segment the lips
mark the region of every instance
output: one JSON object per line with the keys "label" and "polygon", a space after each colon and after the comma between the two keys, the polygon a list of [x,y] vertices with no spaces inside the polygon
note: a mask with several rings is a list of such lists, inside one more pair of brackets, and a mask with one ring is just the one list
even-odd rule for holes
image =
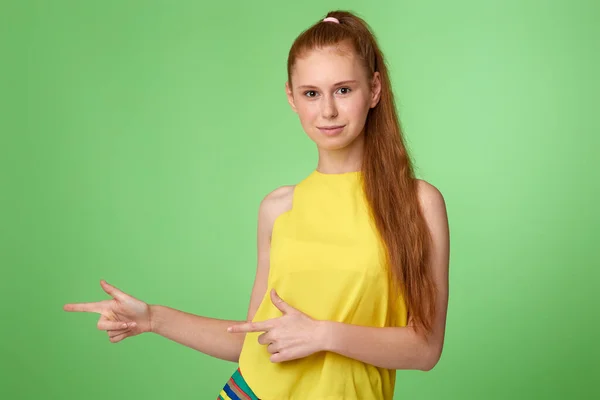
{"label": "lips", "polygon": [[335,126],[331,126],[319,127],[318,128],[323,135],[331,137],[339,134],[344,130],[345,126],[346,125],[339,125]]}
{"label": "lips", "polygon": [[325,130],[333,130],[337,129],[342,128],[345,126],[343,125],[340,125],[336,126],[326,126],[318,127],[318,129]]}

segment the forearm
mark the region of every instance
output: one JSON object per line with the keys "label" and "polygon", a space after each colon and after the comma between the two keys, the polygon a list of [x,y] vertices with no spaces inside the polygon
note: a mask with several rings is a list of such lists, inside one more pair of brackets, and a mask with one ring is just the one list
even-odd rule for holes
{"label": "forearm", "polygon": [[427,343],[412,327],[388,327],[384,328],[353,325],[330,321],[322,321],[324,334],[323,347],[325,351],[329,351],[379,367],[391,369],[404,369],[428,371],[438,362],[439,355],[432,345]]}
{"label": "forearm", "polygon": [[240,321],[223,320],[204,317],[188,313],[165,306],[150,305],[151,331],[159,335],[213,357],[234,362],[238,362],[245,334],[241,333],[234,334],[227,332],[227,327]]}

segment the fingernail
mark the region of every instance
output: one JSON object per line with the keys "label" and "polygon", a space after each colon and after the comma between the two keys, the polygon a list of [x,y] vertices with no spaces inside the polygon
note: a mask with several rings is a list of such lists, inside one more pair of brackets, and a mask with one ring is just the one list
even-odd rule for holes
{"label": "fingernail", "polygon": [[127,323],[124,323],[122,326],[122,328],[127,328],[128,327]]}
{"label": "fingernail", "polygon": [[232,327],[228,327],[227,330],[228,332],[232,332]]}

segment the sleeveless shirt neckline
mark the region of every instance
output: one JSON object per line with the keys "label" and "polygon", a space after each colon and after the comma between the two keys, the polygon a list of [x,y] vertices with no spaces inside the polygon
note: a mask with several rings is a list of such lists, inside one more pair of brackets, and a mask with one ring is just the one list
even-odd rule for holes
{"label": "sleeveless shirt neckline", "polygon": [[330,178],[332,179],[337,177],[342,178],[340,177],[354,176],[359,175],[363,172],[361,170],[357,171],[353,171],[338,173],[326,173],[319,171],[317,169],[313,170],[313,175],[315,175],[326,178]]}

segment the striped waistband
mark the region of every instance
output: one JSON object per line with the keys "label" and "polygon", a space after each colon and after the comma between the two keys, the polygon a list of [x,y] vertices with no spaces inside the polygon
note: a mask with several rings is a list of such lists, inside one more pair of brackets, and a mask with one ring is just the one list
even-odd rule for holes
{"label": "striped waistband", "polygon": [[253,392],[248,385],[244,379],[239,368],[233,373],[233,374],[229,380],[223,388],[216,400],[259,400],[257,396]]}

